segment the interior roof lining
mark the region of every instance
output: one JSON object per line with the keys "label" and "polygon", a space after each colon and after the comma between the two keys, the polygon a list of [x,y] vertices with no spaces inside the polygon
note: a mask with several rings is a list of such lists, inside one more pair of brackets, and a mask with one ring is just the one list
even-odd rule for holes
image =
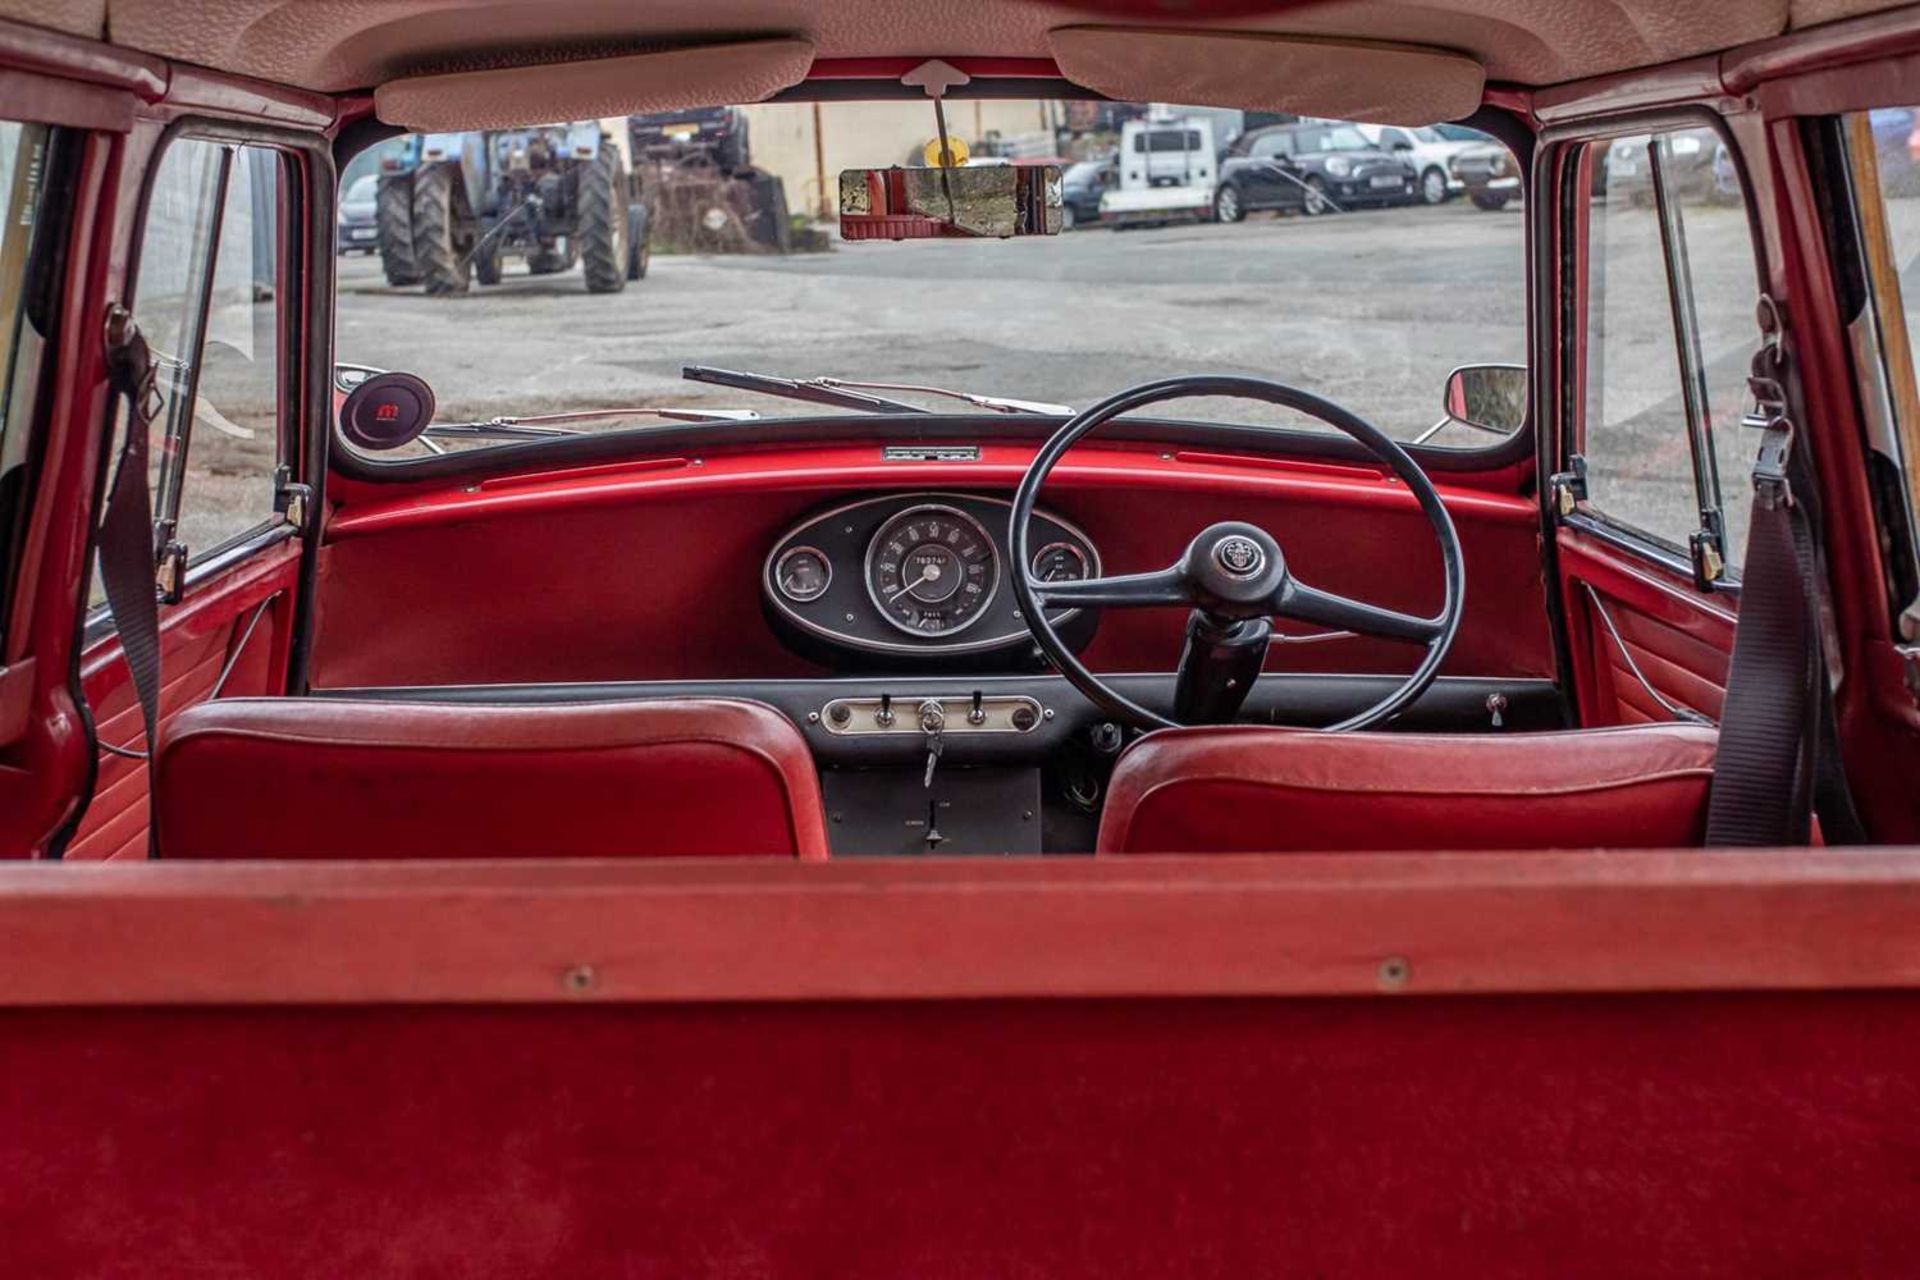
{"label": "interior roof lining", "polygon": [[[965,22],[955,23],[953,5],[935,0],[650,0],[644,7],[593,0],[226,0],[0,0],[0,17],[88,37],[193,65],[321,92],[350,92],[409,73],[524,62],[530,48],[558,57],[610,47],[682,45],[758,35],[809,38],[825,58],[940,55],[1031,57],[1045,54],[1048,31],[1067,25],[1139,23],[1145,16],[1136,0],[969,0]],[[1909,5],[1912,0],[1717,0],[1711,5],[1675,5],[1672,0],[1595,0],[1547,5],[1534,0],[1274,0],[1270,11],[1237,4],[1218,20],[1152,11],[1152,21],[1194,29],[1396,41],[1458,51],[1481,61],[1492,80],[1536,86],[1562,83],[1715,53],[1821,24]]]}

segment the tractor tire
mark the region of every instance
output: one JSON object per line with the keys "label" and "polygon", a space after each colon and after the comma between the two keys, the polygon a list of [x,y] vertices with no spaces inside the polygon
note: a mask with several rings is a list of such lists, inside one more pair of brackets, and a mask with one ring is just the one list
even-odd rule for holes
{"label": "tractor tire", "polygon": [[[650,266],[651,248],[651,216],[646,209],[635,210],[638,216],[630,220],[630,245],[626,279],[633,281],[644,279]],[[632,226],[638,222],[638,233],[633,235]]]}
{"label": "tractor tire", "polygon": [[378,253],[381,258],[384,275],[390,286],[402,287],[420,284],[421,276],[415,255],[412,208],[412,176],[404,175],[384,175],[378,180],[376,214]]}
{"label": "tractor tire", "polygon": [[503,251],[499,236],[472,254],[474,271],[479,284],[486,286],[498,285],[501,281],[503,272]]}
{"label": "tractor tire", "polygon": [[471,288],[472,264],[460,225],[465,211],[465,198],[460,169],[457,164],[441,163],[420,168],[414,176],[412,208],[415,256],[428,294],[438,296],[464,294]]}
{"label": "tractor tire", "polygon": [[610,147],[576,169],[576,227],[572,240],[578,243],[588,292],[599,294],[623,290],[628,278],[628,187],[626,171],[617,154]]}

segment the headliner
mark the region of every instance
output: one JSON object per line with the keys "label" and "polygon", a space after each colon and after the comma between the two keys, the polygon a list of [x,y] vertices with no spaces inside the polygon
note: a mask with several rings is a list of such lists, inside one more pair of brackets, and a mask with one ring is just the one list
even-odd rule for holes
{"label": "headliner", "polygon": [[763,36],[796,36],[812,41],[819,57],[956,56],[1047,57],[1049,30],[1093,24],[1312,34],[1390,40],[1467,54],[1483,63],[1491,80],[1526,85],[1552,84],[1714,52],[1820,23],[1903,5],[1907,0],[1364,0],[965,0],[600,0],[10,0],[0,0],[1,16],[200,66],[322,92],[360,91],[402,76],[604,56],[678,45]]}

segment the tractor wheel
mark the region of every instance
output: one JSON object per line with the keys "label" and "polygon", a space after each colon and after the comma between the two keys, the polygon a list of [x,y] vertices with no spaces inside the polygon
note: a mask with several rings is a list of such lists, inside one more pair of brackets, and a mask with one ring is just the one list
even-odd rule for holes
{"label": "tractor wheel", "polygon": [[471,255],[477,280],[482,286],[493,286],[501,283],[503,268],[503,251],[500,237],[496,237]]}
{"label": "tractor wheel", "polygon": [[378,249],[387,283],[392,286],[401,287],[419,284],[421,277],[414,249],[412,206],[412,176],[404,175],[384,175],[378,180],[376,214]]}
{"label": "tractor wheel", "polygon": [[[651,249],[651,219],[645,209],[636,211],[639,216],[630,220],[630,236],[631,242],[627,270],[627,280],[634,281],[645,278],[650,265]],[[634,222],[639,224],[638,235],[632,234],[631,229]]]}
{"label": "tractor wheel", "polygon": [[464,294],[470,289],[472,273],[468,239],[461,229],[466,204],[459,166],[444,162],[419,169],[414,178],[412,208],[415,256],[429,295]]}
{"label": "tractor wheel", "polygon": [[629,228],[627,175],[618,156],[610,147],[576,169],[576,223],[574,239],[578,242],[589,293],[611,293],[623,289],[627,281]]}

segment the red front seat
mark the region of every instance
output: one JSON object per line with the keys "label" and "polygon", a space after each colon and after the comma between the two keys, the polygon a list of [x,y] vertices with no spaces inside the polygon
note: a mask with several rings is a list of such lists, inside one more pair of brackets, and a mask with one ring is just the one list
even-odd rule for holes
{"label": "red front seat", "polygon": [[623,857],[735,855],[827,856],[821,798],[810,752],[798,729],[771,707],[746,701],[696,699],[541,706],[461,705],[299,698],[237,698],[207,702],[180,713],[163,732],[155,773],[155,844],[161,857],[240,859]]}
{"label": "red front seat", "polygon": [[1667,724],[1546,733],[1458,735],[1378,733],[1327,734],[1248,726],[1164,730],[1142,738],[1117,762],[1096,846],[1100,853],[1483,850],[1682,847],[1701,844],[1718,733],[1702,726]]}

